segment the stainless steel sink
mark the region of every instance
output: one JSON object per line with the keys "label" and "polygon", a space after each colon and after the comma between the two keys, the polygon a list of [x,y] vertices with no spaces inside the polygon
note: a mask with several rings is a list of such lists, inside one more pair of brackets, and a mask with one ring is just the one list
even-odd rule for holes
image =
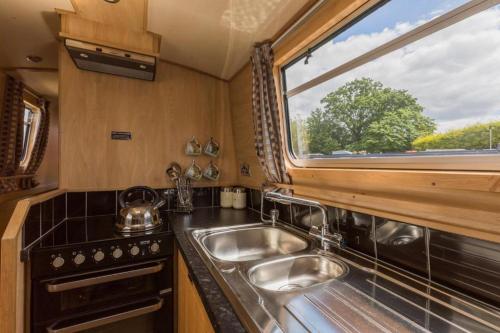
{"label": "stainless steel sink", "polygon": [[256,227],[250,228],[228,229],[210,233],[200,237],[200,243],[211,256],[223,261],[240,262],[261,259],[279,255],[294,253],[305,249],[309,246],[307,241],[285,230],[271,227]]}
{"label": "stainless steel sink", "polygon": [[288,257],[270,261],[257,265],[251,268],[248,273],[249,280],[254,285],[265,290],[287,292],[312,286],[338,278],[346,274],[348,269],[346,265],[339,261],[335,261],[319,255],[300,255],[302,256]]}

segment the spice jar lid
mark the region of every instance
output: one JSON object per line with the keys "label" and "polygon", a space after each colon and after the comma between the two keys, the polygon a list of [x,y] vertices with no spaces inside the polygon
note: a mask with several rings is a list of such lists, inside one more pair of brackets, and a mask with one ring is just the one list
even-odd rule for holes
{"label": "spice jar lid", "polygon": [[243,187],[235,187],[233,190],[234,193],[245,193],[246,191],[247,190]]}
{"label": "spice jar lid", "polygon": [[221,190],[221,192],[233,192],[233,188],[231,187],[223,187]]}

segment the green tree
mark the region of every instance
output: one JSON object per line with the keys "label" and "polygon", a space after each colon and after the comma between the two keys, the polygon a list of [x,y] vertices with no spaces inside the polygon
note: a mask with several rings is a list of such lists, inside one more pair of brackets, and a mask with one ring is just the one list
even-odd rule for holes
{"label": "green tree", "polygon": [[365,136],[362,142],[362,146],[369,152],[400,152],[412,149],[412,142],[417,138],[423,135],[431,134],[436,128],[433,120],[425,116],[420,112],[416,112],[410,109],[403,108],[385,114],[382,118],[371,123],[368,128]]}
{"label": "green tree", "polygon": [[500,145],[500,121],[491,121],[491,122],[475,124],[458,129],[453,129],[442,133],[438,133],[420,137],[413,141],[413,148],[420,151],[424,151],[428,149],[466,149],[470,150],[487,149],[490,147],[490,141],[491,139],[492,148],[495,149]]}
{"label": "green tree", "polygon": [[329,114],[318,109],[316,109],[306,121],[307,134],[309,145],[309,152],[316,153],[329,154],[333,151],[342,149],[342,143],[337,139],[344,137],[344,135],[338,135],[344,131],[342,128],[338,127],[338,124],[330,119]]}
{"label": "green tree", "polygon": [[292,150],[298,157],[308,154],[309,150],[309,146],[307,132],[306,121],[301,117],[299,116],[294,119],[291,119],[290,126],[290,131],[292,147]]}
{"label": "green tree", "polygon": [[423,114],[423,108],[418,104],[416,99],[406,91],[384,87],[382,83],[368,78],[361,78],[347,83],[329,94],[321,100],[322,109],[316,109],[307,120],[310,146],[310,152],[328,154],[335,150],[340,150],[378,152],[395,152],[411,149],[413,141],[418,137],[430,134],[437,128],[434,121]]}

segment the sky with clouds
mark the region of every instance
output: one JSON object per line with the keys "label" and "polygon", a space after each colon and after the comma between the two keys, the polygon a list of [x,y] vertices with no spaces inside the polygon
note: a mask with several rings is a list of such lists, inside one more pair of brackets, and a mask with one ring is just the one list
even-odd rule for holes
{"label": "sky with clouds", "polygon": [[[435,120],[440,132],[472,124],[495,120],[500,120],[500,36],[500,4],[427,37],[341,75],[311,89],[289,98],[289,109],[292,119],[298,115],[304,118],[313,110],[321,106],[320,100],[330,92],[348,82],[357,78],[367,77],[381,82],[387,87],[407,90],[423,106],[425,114]],[[314,52],[307,66],[302,60],[287,69],[286,76],[288,90],[299,85],[414,28],[466,2],[462,0],[425,0],[419,1],[393,0],[365,18]]]}

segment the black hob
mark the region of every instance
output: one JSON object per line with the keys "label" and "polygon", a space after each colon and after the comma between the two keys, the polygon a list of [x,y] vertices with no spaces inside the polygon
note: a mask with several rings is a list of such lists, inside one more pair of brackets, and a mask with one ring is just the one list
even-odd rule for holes
{"label": "black hob", "polygon": [[162,216],[162,225],[155,229],[144,232],[125,234],[117,232],[115,228],[116,216],[104,216],[69,219],[60,223],[52,232],[45,237],[31,250],[32,270],[32,277],[49,277],[82,272],[102,268],[135,263],[163,257],[172,253],[172,233],[166,216]]}

